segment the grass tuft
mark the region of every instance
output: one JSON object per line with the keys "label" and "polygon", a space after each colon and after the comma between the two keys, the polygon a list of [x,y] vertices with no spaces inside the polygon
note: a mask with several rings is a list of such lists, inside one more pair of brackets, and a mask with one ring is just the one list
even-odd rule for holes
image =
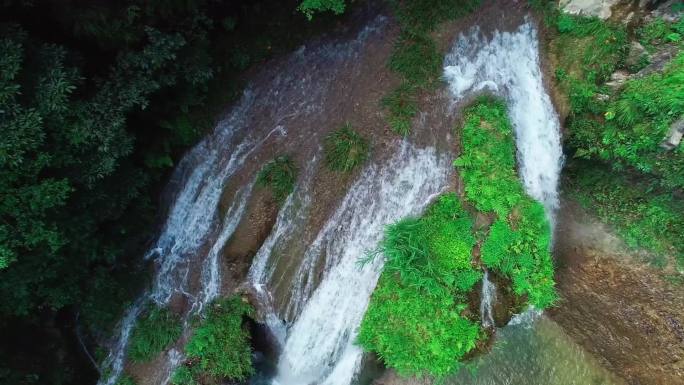
{"label": "grass tuft", "polygon": [[349,172],[366,161],[369,153],[369,146],[366,139],[352,129],[351,125],[348,123],[339,129],[332,132],[326,136],[324,143],[324,148],[327,166],[332,170],[337,171]]}
{"label": "grass tuft", "polygon": [[297,169],[293,161],[289,156],[283,155],[276,158],[267,163],[261,170],[257,177],[257,184],[264,187],[268,187],[271,191],[274,197],[278,203],[282,204],[290,193],[293,191],[296,180],[297,173]]}
{"label": "grass tuft", "polygon": [[147,362],[166,349],[178,339],[182,332],[182,325],[179,317],[165,308],[160,308],[153,304],[138,322],[132,332],[131,338],[128,350],[128,357],[135,362]]}
{"label": "grass tuft", "polygon": [[177,385],[194,385],[201,380],[212,379],[211,383],[225,379],[236,381],[244,381],[254,374],[251,358],[252,351],[250,341],[250,334],[245,321],[245,317],[252,317],[254,309],[237,295],[229,298],[218,300],[214,303],[206,316],[199,324],[185,347],[185,351],[187,359],[185,364],[176,369],[172,376],[172,384]]}

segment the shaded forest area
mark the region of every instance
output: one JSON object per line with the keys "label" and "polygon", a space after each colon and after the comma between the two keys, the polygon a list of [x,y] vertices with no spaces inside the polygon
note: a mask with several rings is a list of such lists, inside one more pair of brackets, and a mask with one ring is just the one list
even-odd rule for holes
{"label": "shaded forest area", "polygon": [[255,64],[294,48],[305,39],[331,28],[340,20],[338,16],[323,14],[311,21],[297,9],[299,1],[139,0],[113,1],[6,0],[0,3],[0,190],[0,329],[4,330],[0,350],[0,383],[22,384],[41,383],[62,384],[94,382],[98,374],[79,342],[81,336],[87,346],[107,336],[127,304],[149,279],[141,256],[154,231],[161,190],[182,153],[212,127],[217,116],[238,97],[244,84],[241,76]]}

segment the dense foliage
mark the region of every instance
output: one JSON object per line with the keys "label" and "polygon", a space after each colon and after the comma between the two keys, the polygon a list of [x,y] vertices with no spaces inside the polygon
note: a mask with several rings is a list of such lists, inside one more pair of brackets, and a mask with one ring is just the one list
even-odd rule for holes
{"label": "dense foliage", "polygon": [[[648,260],[655,265],[666,265],[672,256],[681,270],[683,254],[681,237],[678,232],[684,207],[676,196],[684,185],[684,156],[680,146],[668,152],[659,147],[673,123],[684,118],[684,54],[681,50],[681,38],[684,31],[684,18],[674,24],[655,18],[633,31],[628,31],[623,25],[582,17],[563,15],[556,12],[546,12],[553,28],[550,49],[558,58],[557,80],[570,105],[570,113],[565,124],[569,129],[569,144],[575,159],[569,167],[572,171],[567,179],[569,192],[602,220],[612,225],[630,247],[648,250],[653,256]],[[678,52],[662,71],[639,73],[649,64],[649,52],[654,53],[661,50]],[[623,84],[610,87],[606,83],[615,70],[622,70],[632,74]],[[648,50],[638,57],[629,50],[629,39],[638,41]]]}
{"label": "dense foliage", "polygon": [[264,187],[268,187],[278,203],[283,203],[288,196],[293,191],[297,174],[297,169],[292,159],[289,156],[283,155],[275,158],[264,165],[257,176],[257,184]]}
{"label": "dense foliage", "polygon": [[146,314],[139,319],[132,331],[128,348],[128,358],[135,362],[143,362],[148,361],[156,356],[161,352],[166,349],[178,339],[182,332],[182,323],[178,316],[173,313],[166,308],[160,308],[155,305],[151,305]]}
{"label": "dense foliage", "polygon": [[466,198],[481,212],[494,212],[498,218],[491,227],[489,233],[482,246],[481,253],[482,262],[489,268],[511,279],[514,291],[518,296],[526,295],[529,303],[538,308],[545,308],[553,304],[556,298],[553,276],[554,270],[550,252],[550,227],[542,205],[527,196],[517,175],[516,170],[514,139],[506,108],[501,102],[487,99],[482,99],[465,111],[464,125],[461,133],[462,153],[454,163],[458,168],[465,185]]}
{"label": "dense foliage", "polygon": [[326,163],[331,170],[349,172],[364,162],[368,158],[369,152],[368,140],[352,129],[351,124],[346,124],[341,128],[332,132],[325,137],[324,144],[324,148]]}
{"label": "dense foliage", "polygon": [[359,341],[364,349],[376,352],[387,365],[393,367],[402,375],[429,375],[441,378],[459,368],[459,360],[475,347],[482,334],[479,324],[464,313],[468,306],[467,292],[482,278],[482,274],[471,262],[471,251],[476,241],[471,232],[472,222],[467,212],[462,209],[458,198],[454,193],[441,196],[420,218],[407,218],[388,227],[378,251],[385,259],[385,266],[362,323],[359,334]]}
{"label": "dense foliage", "polygon": [[175,371],[172,377],[173,385],[191,385],[199,378],[212,378],[219,381],[225,379],[242,381],[248,378],[254,371],[251,360],[250,334],[244,318],[253,316],[253,308],[238,295],[233,297],[216,301],[212,306],[205,318],[199,324],[185,347],[186,363]]}
{"label": "dense foliage", "polygon": [[334,25],[325,14],[310,23],[296,8],[300,1],[221,1],[217,0],[167,1],[122,0],[101,2],[44,0],[39,2],[10,0],[0,3],[0,292],[4,299],[0,307],[0,327],[10,334],[28,327],[47,330],[40,348],[21,343],[0,347],[0,377],[16,384],[19,378],[36,378],[45,383],[91,382],[95,373],[74,375],[76,353],[63,354],[62,346],[71,346],[73,319],[84,325],[86,343],[106,336],[132,297],[147,283],[140,256],[153,228],[158,197],[173,164],[188,146],[213,125],[214,118],[240,93],[242,72],[269,56],[291,49],[305,37]]}

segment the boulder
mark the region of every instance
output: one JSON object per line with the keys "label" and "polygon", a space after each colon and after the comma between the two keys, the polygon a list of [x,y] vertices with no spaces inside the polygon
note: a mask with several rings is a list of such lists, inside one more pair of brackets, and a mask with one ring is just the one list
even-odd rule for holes
{"label": "boulder", "polygon": [[643,64],[644,56],[647,60],[647,63],[650,63],[651,59],[647,51],[643,45],[636,41],[632,41],[630,45],[629,51],[627,56],[625,60],[625,64],[626,68],[637,68],[641,66],[643,68]]}
{"label": "boulder", "polygon": [[621,0],[560,0],[559,5],[564,12],[575,15],[596,16],[603,20],[607,19],[612,15],[611,7],[619,2]]}

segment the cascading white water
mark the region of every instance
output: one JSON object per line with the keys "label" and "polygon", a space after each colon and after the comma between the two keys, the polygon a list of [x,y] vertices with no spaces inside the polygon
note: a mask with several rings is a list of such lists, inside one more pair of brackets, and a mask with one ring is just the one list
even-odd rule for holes
{"label": "cascading white water", "polygon": [[480,309],[481,319],[482,324],[485,328],[494,326],[493,311],[493,305],[496,301],[496,287],[489,279],[489,274],[487,270],[485,270],[482,282],[481,295]]}
{"label": "cascading white water", "polygon": [[552,224],[554,215],[559,203],[557,190],[563,157],[560,139],[560,125],[558,117],[544,86],[540,62],[537,32],[531,21],[527,21],[514,32],[495,32],[490,40],[476,27],[466,34],[460,36],[445,59],[444,76],[455,99],[459,100],[467,93],[487,90],[504,97],[507,103],[509,115],[515,132],[519,172],[527,193],[532,197],[542,203]]}
{"label": "cascading white water", "polygon": [[[359,72],[358,58],[368,39],[378,35],[386,23],[386,17],[377,17],[353,39],[323,44],[314,44],[312,48],[303,47],[260,74],[254,84],[246,90],[239,102],[217,126],[213,132],[192,149],[181,161],[174,173],[171,185],[177,186],[164,226],[154,246],[147,254],[146,258],[154,258],[157,268],[152,288],[143,294],[127,311],[118,326],[118,333],[102,366],[103,371],[109,374],[99,380],[98,385],[113,385],[122,372],[129,338],[133,327],[139,315],[150,300],[164,306],[176,295],[184,296],[191,306],[184,316],[185,324],[191,315],[202,311],[205,306],[219,294],[220,282],[219,256],[235,229],[246,208],[253,184],[249,183],[235,193],[224,216],[220,215],[219,204],[229,182],[251,162],[258,159],[258,155],[269,142],[277,142],[283,152],[299,150],[297,145],[317,140],[318,131],[304,130],[300,125],[301,121],[322,122],[327,105],[331,103],[326,97],[334,89],[339,90],[337,78],[342,73]],[[167,354],[165,379],[158,379],[164,384],[168,382],[170,372],[182,361],[182,354],[173,348]],[[200,260],[200,285],[195,285],[191,280]],[[296,135],[294,140],[286,141],[281,139],[289,134]],[[309,160],[315,155],[307,154]]]}
{"label": "cascading white water", "polygon": [[341,385],[349,384],[357,372],[361,362],[362,350],[354,344],[358,328],[381,269],[382,261],[379,257],[372,263],[363,267],[359,266],[358,260],[376,246],[382,236],[384,226],[408,215],[418,214],[429,202],[431,198],[445,187],[451,166],[449,157],[440,155],[432,148],[418,149],[405,141],[394,156],[382,166],[374,165],[368,166],[351,188],[335,212],[321,230],[307,252],[320,254],[324,250],[328,260],[322,281],[302,309],[301,313],[289,331],[278,364],[278,372],[273,384],[288,385],[330,384]]}

